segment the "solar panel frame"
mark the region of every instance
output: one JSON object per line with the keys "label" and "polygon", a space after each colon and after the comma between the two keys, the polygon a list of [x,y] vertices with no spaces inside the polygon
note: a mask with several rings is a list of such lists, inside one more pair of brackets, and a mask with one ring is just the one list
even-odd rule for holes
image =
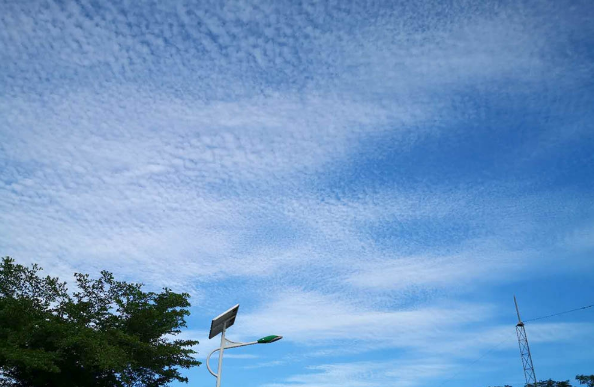
{"label": "solar panel frame", "polygon": [[228,328],[234,324],[237,313],[238,312],[239,304],[237,304],[213,319],[211,325],[209,336],[209,340],[221,333],[226,322],[226,328]]}

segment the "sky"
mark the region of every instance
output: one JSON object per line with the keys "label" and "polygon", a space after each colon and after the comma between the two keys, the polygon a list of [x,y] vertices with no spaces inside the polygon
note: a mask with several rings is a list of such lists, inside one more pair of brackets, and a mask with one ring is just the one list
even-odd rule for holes
{"label": "sky", "polygon": [[[514,293],[526,320],[594,303],[594,22],[594,4],[590,0],[560,1],[221,1],[7,0],[0,2],[0,253],[24,264],[39,263],[47,273],[71,280],[74,271],[96,275],[105,268],[124,280],[142,282],[150,290],[166,286],[192,295],[191,315],[182,337],[200,340],[197,357],[201,361],[218,343],[207,338],[211,318],[239,302],[239,316],[227,336],[233,340],[252,340],[272,333],[285,336],[277,343],[230,350],[225,356],[222,385],[253,387],[469,387],[524,383],[515,329]],[[526,324],[537,378],[564,380],[594,371],[594,308]],[[215,385],[204,364],[186,373],[191,386]]]}

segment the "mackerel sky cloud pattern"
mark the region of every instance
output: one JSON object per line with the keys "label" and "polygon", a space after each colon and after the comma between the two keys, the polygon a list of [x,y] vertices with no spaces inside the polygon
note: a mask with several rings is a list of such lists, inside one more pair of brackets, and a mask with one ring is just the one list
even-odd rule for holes
{"label": "mackerel sky cloud pattern", "polygon": [[[106,268],[122,278],[193,294],[188,336],[199,339],[200,360],[217,344],[206,339],[210,318],[238,302],[242,305],[230,338],[240,340],[278,333],[284,340],[265,348],[246,348],[225,361],[225,383],[250,387],[357,387],[438,385],[450,377],[449,386],[523,385],[514,328],[514,292],[527,319],[593,303],[594,235],[594,4],[590,1],[409,1],[148,1],[32,0],[0,3],[0,255],[9,255],[24,263],[38,262],[49,273],[69,279],[75,270],[95,274]],[[538,378],[566,379],[592,371],[594,328],[591,311],[527,324]],[[203,367],[188,372],[192,386],[215,382]],[[468,373],[459,371],[493,347],[497,347]]]}

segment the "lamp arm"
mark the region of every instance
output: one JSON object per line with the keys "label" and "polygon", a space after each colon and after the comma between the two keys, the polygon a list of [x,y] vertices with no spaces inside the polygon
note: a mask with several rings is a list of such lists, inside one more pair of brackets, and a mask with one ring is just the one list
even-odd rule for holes
{"label": "lamp arm", "polygon": [[228,346],[225,346],[225,349],[242,347],[256,344],[260,344],[256,341],[244,343],[240,343],[234,342],[228,340],[229,344],[230,343],[232,344]]}
{"label": "lamp arm", "polygon": [[[231,344],[223,348],[226,349],[241,347],[251,345],[258,344],[258,342],[256,341],[244,343],[240,343],[231,341],[227,339],[225,339],[227,343]],[[209,372],[215,377],[218,375],[214,373],[211,368],[209,364],[209,361],[212,354],[217,351],[220,351],[220,348],[217,348],[212,351],[209,354],[206,359],[206,365]]]}
{"label": "lamp arm", "polygon": [[218,348],[209,353],[206,360],[206,365],[208,370],[214,377],[218,377],[211,369],[209,363],[210,358],[213,353],[220,350],[220,348]]}

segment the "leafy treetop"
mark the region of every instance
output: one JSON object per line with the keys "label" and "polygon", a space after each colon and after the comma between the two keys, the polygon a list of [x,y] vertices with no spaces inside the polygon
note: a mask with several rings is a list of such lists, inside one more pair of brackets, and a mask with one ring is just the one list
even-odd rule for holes
{"label": "leafy treetop", "polygon": [[142,291],[142,285],[115,280],[111,273],[103,271],[97,280],[85,274],[75,274],[77,291],[69,293],[66,284],[57,278],[39,276],[41,269],[37,264],[29,267],[18,264],[11,258],[4,257],[0,265],[0,386],[23,387],[44,386],[49,387],[70,386],[141,386],[154,387],[166,385],[173,381],[188,382],[181,374],[178,368],[189,368],[200,364],[192,355],[197,341],[175,339],[185,325],[185,317],[189,315],[189,294],[174,292],[167,288],[158,293]]}
{"label": "leafy treetop", "polygon": [[588,387],[594,387],[594,375],[577,375],[576,378],[581,385],[585,385]]}

